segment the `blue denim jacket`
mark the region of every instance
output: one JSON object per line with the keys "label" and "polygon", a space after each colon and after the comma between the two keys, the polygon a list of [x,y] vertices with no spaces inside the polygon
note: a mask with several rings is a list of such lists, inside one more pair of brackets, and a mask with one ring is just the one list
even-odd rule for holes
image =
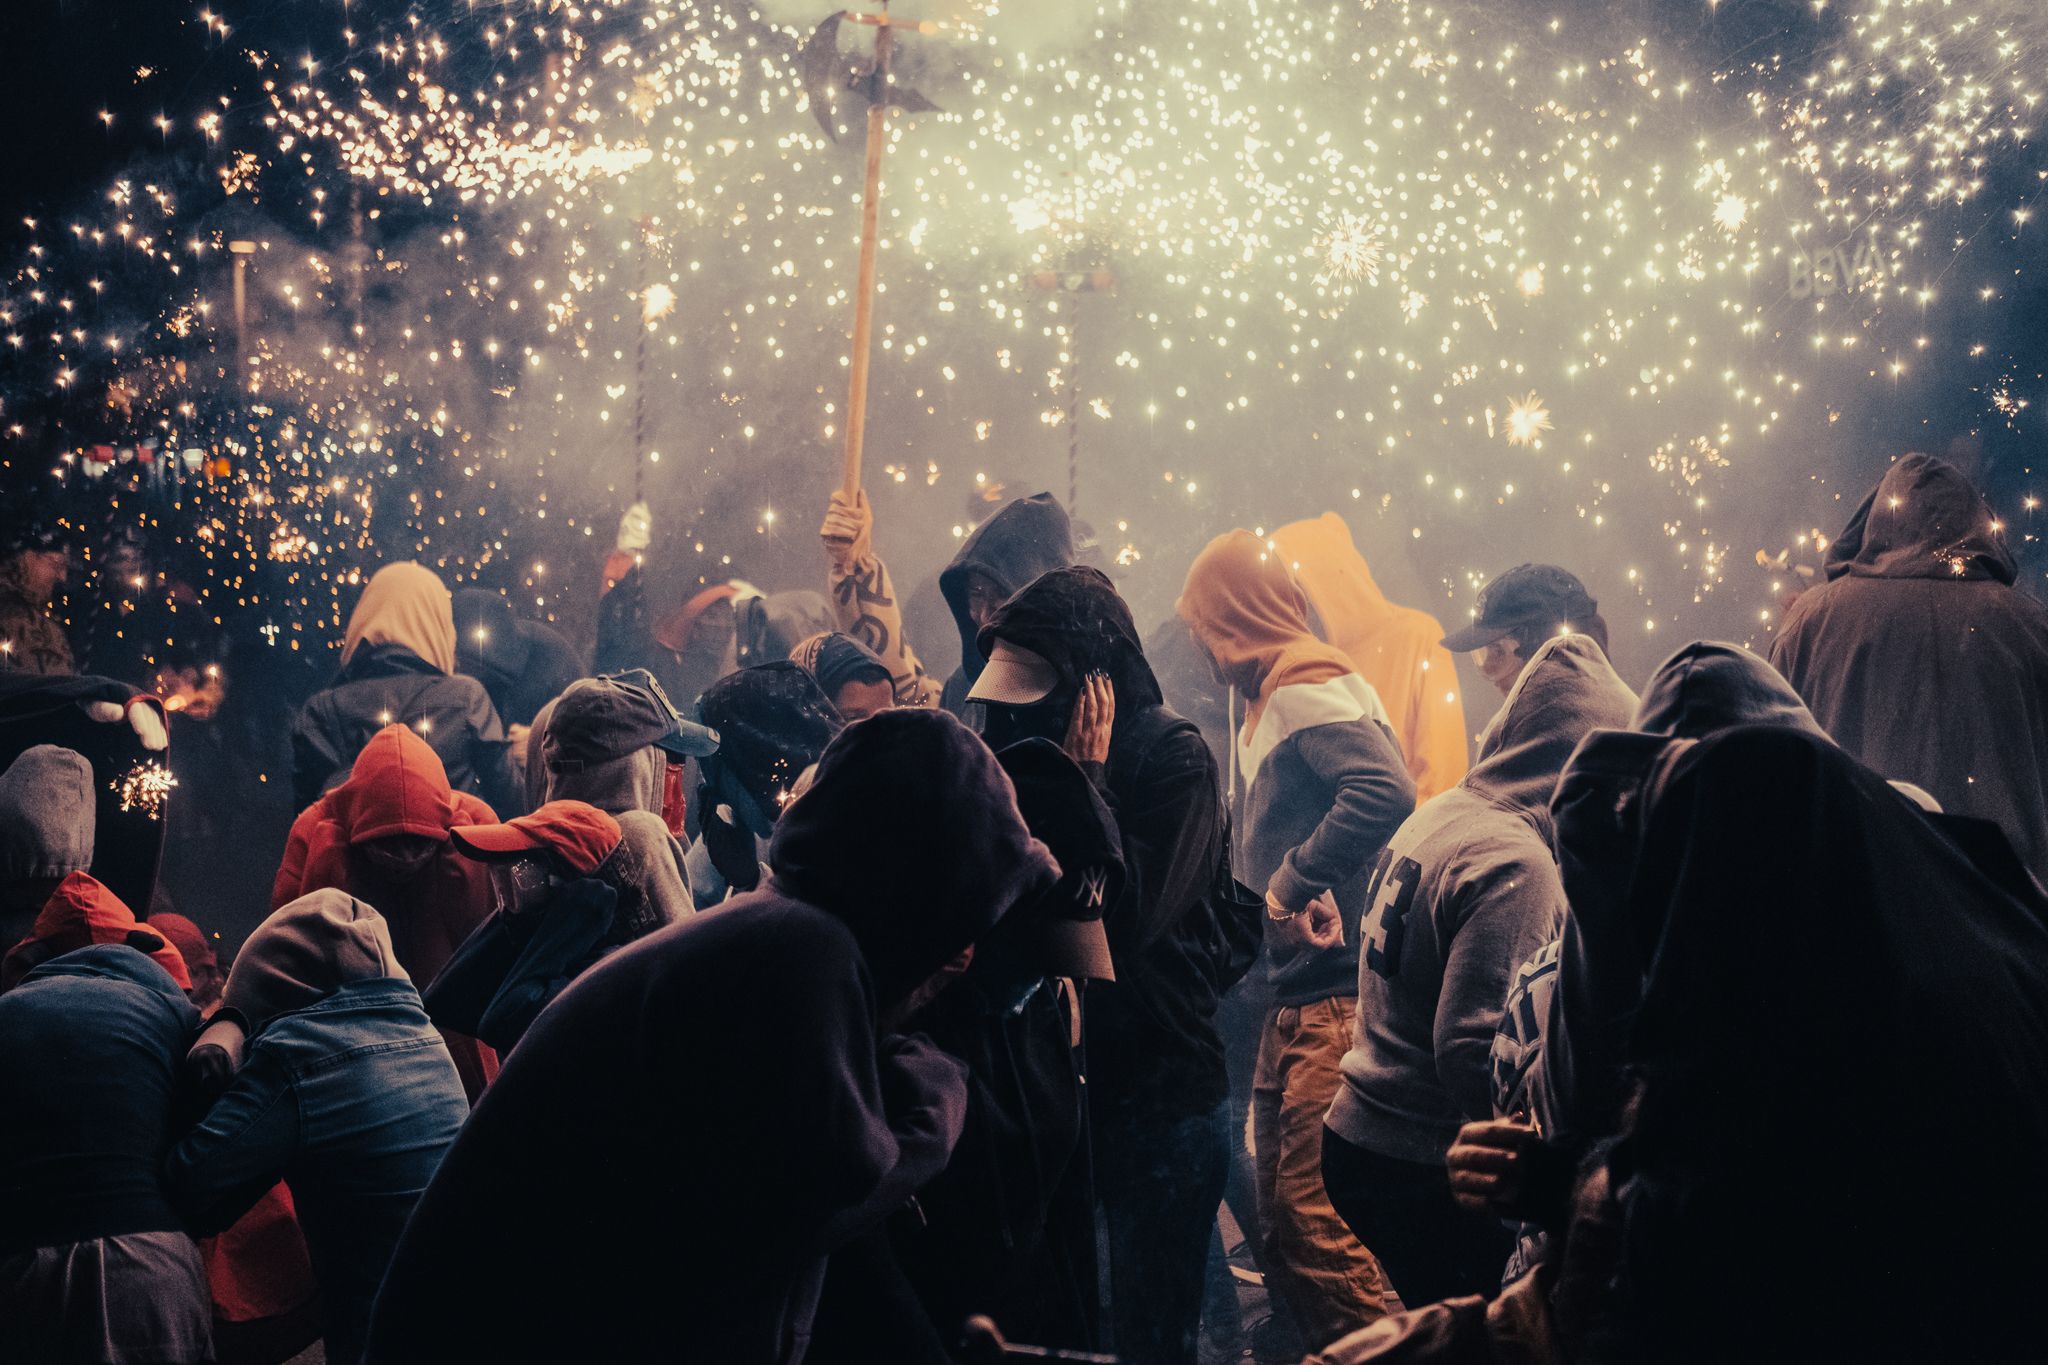
{"label": "blue denim jacket", "polygon": [[290,1186],[322,1293],[328,1360],[351,1365],[361,1354],[371,1306],[407,1218],[468,1114],[464,1092],[450,1056],[409,981],[381,978],[354,982],[312,1005],[280,1015],[251,1038],[242,1069],[206,1117],[171,1153],[166,1168],[166,1192],[195,1235],[211,1235],[233,1223],[280,1177]]}

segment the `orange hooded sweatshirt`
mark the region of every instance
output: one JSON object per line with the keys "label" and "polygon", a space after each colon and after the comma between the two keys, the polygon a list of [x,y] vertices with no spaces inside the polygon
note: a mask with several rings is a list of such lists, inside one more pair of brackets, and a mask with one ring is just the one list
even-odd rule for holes
{"label": "orange hooded sweatshirt", "polygon": [[23,976],[44,962],[68,952],[95,945],[127,945],[142,951],[164,968],[181,990],[191,990],[191,979],[182,957],[166,938],[139,922],[127,905],[108,888],[85,872],[73,871],[60,882],[39,913],[27,937],[9,951],[0,967],[0,990],[11,989]]}
{"label": "orange hooded sweatshirt", "polygon": [[1271,538],[1321,622],[1327,640],[1341,651],[1380,695],[1416,786],[1418,804],[1458,784],[1468,767],[1465,719],[1453,655],[1440,645],[1445,631],[1430,614],[1393,603],[1378,588],[1343,519],[1331,511],[1321,517],[1280,528]]}
{"label": "orange hooded sweatshirt", "polygon": [[[493,912],[494,898],[488,868],[461,855],[448,836],[454,825],[497,824],[497,817],[480,798],[451,790],[442,762],[427,742],[403,724],[390,724],[371,738],[356,761],[349,779],[306,809],[294,823],[271,895],[276,909],[318,889],[339,889],[376,908],[387,920],[399,963],[424,989],[467,936]],[[423,870],[396,880],[379,871],[358,847],[370,840],[405,834],[433,840],[442,845]],[[444,1033],[472,1103],[498,1068],[495,1052],[472,1038]]]}

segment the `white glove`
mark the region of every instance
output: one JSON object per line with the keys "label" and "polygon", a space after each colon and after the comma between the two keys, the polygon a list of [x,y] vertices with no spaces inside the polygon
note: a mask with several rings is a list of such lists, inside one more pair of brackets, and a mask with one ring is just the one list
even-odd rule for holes
{"label": "white glove", "polygon": [[168,748],[168,734],[163,720],[152,706],[136,698],[125,705],[110,701],[97,701],[85,703],[86,714],[97,723],[112,724],[120,722],[125,717],[145,749],[152,752],[162,752]]}
{"label": "white glove", "polygon": [[650,507],[645,502],[636,502],[622,515],[617,536],[616,547],[620,551],[636,554],[647,549],[651,542],[652,520]]}

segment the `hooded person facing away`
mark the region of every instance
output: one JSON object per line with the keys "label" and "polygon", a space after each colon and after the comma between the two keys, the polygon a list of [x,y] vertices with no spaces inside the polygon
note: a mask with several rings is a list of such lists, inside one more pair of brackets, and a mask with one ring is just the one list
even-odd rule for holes
{"label": "hooded person facing away", "polygon": [[[496,824],[497,816],[478,798],[451,789],[434,749],[407,725],[393,723],[366,743],[348,780],[305,810],[294,824],[271,892],[274,911],[319,889],[337,889],[380,908],[400,964],[411,979],[431,983],[458,948],[491,914],[495,904],[489,874],[454,847],[450,832],[458,826]],[[473,1038],[451,1033],[445,1037],[472,1100],[498,1071],[495,1052]]]}
{"label": "hooded person facing away", "polygon": [[1786,680],[1762,659],[1738,646],[1698,641],[1679,650],[1652,674],[1628,730],[1595,730],[1580,744],[1560,776],[1551,803],[1553,839],[1569,907],[1561,928],[1556,977],[1540,1015],[1532,1008],[1525,1017],[1541,1031],[1524,1041],[1538,1046],[1520,1107],[1535,1118],[1547,1140],[1577,1147],[1614,1128],[1623,1092],[1620,1064],[1627,1025],[1640,1001],[1640,961],[1658,926],[1632,924],[1620,910],[1634,872],[1643,794],[1655,772],[1692,743],[1741,726],[1774,726],[1825,739],[1822,729]]}
{"label": "hooded person facing away", "polygon": [[940,705],[956,715],[964,715],[968,691],[980,674],[986,657],[978,645],[979,634],[999,606],[1041,574],[1076,563],[1071,519],[1050,492],[1043,492],[1008,503],[968,536],[948,567],[939,574],[939,589],[959,631],[962,665],[945,683]]}
{"label": "hooded person facing away", "polygon": [[656,1360],[682,1355],[743,1365],[802,1360],[826,1262],[831,1251],[876,1226],[944,1167],[965,1117],[965,1070],[922,1040],[893,1036],[894,1021],[928,998],[946,968],[1018,903],[1044,893],[1060,870],[1020,821],[1011,787],[987,748],[948,715],[894,710],[849,728],[824,754],[813,786],[790,804],[775,832],[769,885],[623,949],[576,981],[533,1026],[473,1115],[409,1225],[376,1310],[370,1360]]}
{"label": "hooded person facing away", "polygon": [[223,1008],[194,1047],[190,1064],[200,1073],[233,1077],[201,1122],[171,1152],[164,1167],[167,1195],[196,1235],[211,1235],[234,1223],[282,1178],[290,1187],[321,1291],[327,1358],[342,1365],[360,1360],[372,1301],[407,1216],[468,1113],[460,1078],[394,951],[385,921],[373,908],[337,889],[313,892],[274,912],[242,945],[223,991]]}
{"label": "hooded person facing away", "polygon": [[1257,952],[1258,911],[1237,894],[1230,875],[1229,826],[1215,761],[1194,725],[1168,709],[1140,646],[1130,611],[1103,573],[1070,566],[1043,573],[999,607],[979,635],[974,657],[987,659],[965,699],[984,708],[984,735],[1000,751],[1033,738],[1061,744],[1090,778],[1109,811],[1123,851],[1124,889],[1103,911],[1118,980],[1088,994],[1088,1061],[1098,1190],[1109,1224],[1113,1316],[1118,1350],[1140,1361],[1171,1360],[1190,1350],[1199,1311],[1207,1235],[1222,1189],[1227,1160],[1226,1078],[1222,1044],[1213,1021],[1219,996],[1247,971]]}
{"label": "hooded person facing away", "polygon": [[517,617],[504,594],[480,588],[467,588],[453,594],[452,609],[456,625],[456,655],[459,672],[482,681],[504,726],[530,726],[540,709],[586,672],[578,653],[555,629],[541,622]]}
{"label": "hooded person facing away", "polygon": [[1960,471],[1942,460],[1914,453],[1892,465],[1826,553],[1827,582],[1796,600],[1771,646],[1770,660],[1802,696],[1823,728],[1852,755],[1884,776],[1925,787],[1947,812],[1995,821],[2036,878],[2048,884],[2048,608],[2014,588],[2017,568],[2000,522]]}
{"label": "hooded person facing away", "polygon": [[666,848],[648,853],[622,834],[623,823],[582,801],[555,801],[503,825],[458,827],[452,837],[466,855],[490,866],[497,908],[492,917],[463,944],[423,995],[436,1023],[471,1033],[502,1052],[511,1050],[540,1011],[576,977],[614,950],[695,913]]}
{"label": "hooded person facing away", "polygon": [[[1643,1002],[1623,1041],[1629,1096],[1584,1167],[1570,1210],[1559,1210],[1562,1252],[1494,1298],[1467,1297],[1405,1313],[1312,1358],[1314,1365],[1622,1361],[1685,1365],[2022,1360],[2038,1355],[2039,1230],[2048,1213],[2040,1183],[2019,1178],[2047,1141],[2048,932],[2038,911],[1983,874],[1928,814],[1804,724],[1737,726],[1691,744],[1665,742],[1663,760],[1632,789],[1633,871],[1616,912],[1644,930],[1631,963]],[[1873,1119],[1871,1096],[1893,1097]]]}
{"label": "hooded person facing away", "polygon": [[12,1361],[151,1365],[213,1360],[208,1291],[200,1254],[166,1198],[158,1169],[169,1143],[179,1061],[199,1016],[167,971],[130,947],[114,944],[79,948],[38,967],[0,1001],[0,1208],[0,1354]]}
{"label": "hooded person facing away", "polygon": [[1327,1114],[1322,1165],[1336,1209],[1380,1258],[1395,1291],[1411,1308],[1496,1286],[1512,1240],[1495,1222],[1462,1213],[1453,1202],[1444,1158],[1464,1121],[1492,1116],[1491,1049],[1516,969],[1558,933],[1566,909],[1563,889],[1551,852],[1550,801],[1568,757],[1590,730],[1625,725],[1637,702],[1591,637],[1564,634],[1545,641],[1525,667],[1489,731],[1477,763],[1457,787],[1418,809],[1389,842],[1374,869],[1358,971],[1359,1006],[1355,1038],[1341,1065],[1343,1081]]}
{"label": "hooded person facing away", "polygon": [[456,638],[450,593],[432,571],[414,562],[380,568],[365,587],[348,621],[339,670],[332,684],[306,701],[293,728],[295,804],[302,810],[346,778],[361,748],[383,727],[396,723],[412,727],[438,754],[451,786],[503,810],[518,810],[520,795],[512,770],[508,738],[483,683],[458,673]]}
{"label": "hooded person facing away", "polygon": [[1322,637],[1344,653],[1380,697],[1416,788],[1418,804],[1455,785],[1468,768],[1465,714],[1453,654],[1442,645],[1443,628],[1429,613],[1395,604],[1380,590],[1342,517],[1328,511],[1319,518],[1292,523],[1273,532],[1272,543],[1289,564],[1320,625]]}
{"label": "hooded person facing away", "polygon": [[1334,1208],[1324,1188],[1321,1115],[1339,1087],[1338,1064],[1350,1044],[1359,1007],[1358,930],[1374,860],[1413,808],[1414,788],[1379,697],[1344,654],[1311,634],[1306,598],[1282,558],[1252,533],[1237,529],[1210,542],[1190,568],[1177,609],[1222,680],[1247,698],[1246,718],[1234,751],[1244,790],[1238,859],[1251,885],[1264,891],[1266,964],[1273,1002],[1264,1019],[1253,1085],[1254,1150],[1264,1273],[1311,1346],[1336,1338],[1384,1313],[1384,1281],[1372,1253]]}
{"label": "hooded person facing away", "polygon": [[0,992],[10,989],[39,964],[94,944],[124,944],[154,958],[183,990],[193,985],[185,963],[164,936],[146,927],[120,898],[85,870],[95,861],[93,768],[81,754],[53,746],[38,746],[25,752],[0,775],[0,904],[11,930],[32,915],[19,942],[11,942],[0,966]]}
{"label": "hooded person facing away", "polygon": [[631,880],[645,885],[664,922],[680,919],[694,909],[682,842],[686,828],[685,778],[687,761],[717,754],[718,733],[683,718],[650,672],[634,670],[575,682],[539,712],[528,740],[527,801],[535,810],[553,801],[583,801],[617,821],[627,861],[639,868]]}

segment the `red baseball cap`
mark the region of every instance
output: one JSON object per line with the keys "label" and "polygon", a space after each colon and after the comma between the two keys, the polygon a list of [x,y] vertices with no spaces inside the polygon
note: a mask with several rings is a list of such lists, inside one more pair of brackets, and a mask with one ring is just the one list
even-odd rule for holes
{"label": "red baseball cap", "polygon": [[607,859],[621,842],[622,833],[614,817],[583,801],[559,800],[546,803],[530,814],[500,824],[456,826],[450,832],[453,842],[464,854],[479,861],[494,862],[547,853],[576,874],[588,875]]}

